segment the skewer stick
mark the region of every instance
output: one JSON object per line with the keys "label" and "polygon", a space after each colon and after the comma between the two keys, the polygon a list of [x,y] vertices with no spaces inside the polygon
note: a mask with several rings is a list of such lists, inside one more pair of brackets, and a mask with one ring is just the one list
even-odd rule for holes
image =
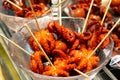
{"label": "skewer stick", "polygon": [[36,14],[33,8],[32,4],[30,0],[28,0],[29,3],[33,14],[37,25],[38,29],[41,30],[40,26],[38,22]]}
{"label": "skewer stick", "polygon": [[[44,54],[46,58],[53,68],[56,70],[55,66],[54,66],[49,58],[45,52],[41,45],[36,38],[32,32],[27,24],[25,24],[26,27],[36,42],[41,50]],[[31,8],[34,15],[35,20],[39,29],[41,30],[38,22],[37,19],[36,15],[31,2],[32,1],[28,0]]]}
{"label": "skewer stick", "polygon": [[56,70],[55,66],[54,66],[49,58],[45,52],[41,45],[36,38],[32,32],[27,24],[25,24],[25,25],[27,29],[30,33],[34,39],[41,50],[44,54],[46,58],[53,68]]}
{"label": "skewer stick", "polygon": [[17,47],[21,50],[28,54],[28,55],[32,55],[30,53],[21,47],[13,41],[4,36],[5,35],[0,34],[0,36],[4,38]]}
{"label": "skewer stick", "polygon": [[76,69],[74,69],[75,71],[87,78],[89,77],[89,76],[80,71]]}
{"label": "skewer stick", "polygon": [[57,4],[57,7],[61,5],[62,3],[66,1],[67,0],[62,0],[61,2]]}
{"label": "skewer stick", "polygon": [[110,5],[112,1],[113,0],[109,0],[109,2],[105,11],[104,15],[102,19],[101,24],[102,25],[104,21],[108,11]]}
{"label": "skewer stick", "polygon": [[11,1],[9,0],[5,0],[14,6],[21,10],[23,10],[23,9]]}
{"label": "skewer stick", "polygon": [[[66,1],[67,0],[62,0],[60,4],[59,2],[56,6],[57,7],[61,5],[62,3]],[[51,8],[45,12],[42,16],[43,16],[47,14],[51,11]]]}
{"label": "skewer stick", "polygon": [[87,14],[83,27],[82,32],[82,34],[85,30],[88,19],[90,12],[91,11],[94,0],[92,0],[90,6],[90,7]]}
{"label": "skewer stick", "polygon": [[93,51],[88,57],[88,59],[91,57],[100,46],[104,41],[110,34],[114,29],[120,21],[120,17],[118,20],[111,29],[105,36],[97,46]]}
{"label": "skewer stick", "polygon": [[[59,7],[59,22],[61,26],[62,24],[62,17],[61,19],[62,14],[61,9],[61,4]],[[59,3],[61,3],[61,0],[59,0]]]}

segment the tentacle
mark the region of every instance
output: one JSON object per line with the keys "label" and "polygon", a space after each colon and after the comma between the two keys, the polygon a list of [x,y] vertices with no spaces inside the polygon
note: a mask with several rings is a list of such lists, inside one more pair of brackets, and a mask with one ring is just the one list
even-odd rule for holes
{"label": "tentacle", "polygon": [[92,33],[90,32],[83,32],[85,33],[81,33],[79,36],[79,39],[86,40],[87,40],[91,39],[92,35]]}
{"label": "tentacle", "polygon": [[64,71],[69,71],[75,68],[77,66],[73,63],[69,63],[69,61],[65,59],[61,58],[57,58],[54,62],[54,66],[55,64],[56,68],[66,70]]}
{"label": "tentacle", "polygon": [[88,63],[87,59],[83,58],[79,63],[76,69],[81,70],[82,70],[87,67],[87,61]]}
{"label": "tentacle", "polygon": [[[103,49],[104,48],[110,43],[110,39],[111,38],[107,37],[100,47]],[[104,38],[106,34],[101,34],[99,38],[100,38],[100,41]]]}
{"label": "tentacle", "polygon": [[[51,51],[52,50],[54,49],[55,41],[54,36],[47,30],[42,30],[38,32],[33,33],[35,34],[34,35],[38,41],[45,50],[47,53],[48,55]],[[29,39],[29,43],[32,49],[35,50],[39,50],[38,44],[36,42],[33,38],[34,37],[30,37]]]}
{"label": "tentacle", "polygon": [[79,46],[79,42],[80,44],[79,39],[76,39],[73,44],[70,50],[73,50],[78,48]]}
{"label": "tentacle", "polygon": [[55,49],[52,51],[52,55],[55,57],[60,57],[66,59],[67,59],[67,55],[61,50],[59,49]]}
{"label": "tentacle", "polygon": [[60,26],[60,24],[56,21],[52,22],[51,21],[48,25],[47,29],[51,32],[52,32],[58,35],[62,35],[62,26]]}
{"label": "tentacle", "polygon": [[54,43],[55,45],[54,41],[47,40],[45,39],[41,39],[40,42],[43,48],[47,53],[48,54],[52,53],[51,52],[54,48]]}
{"label": "tentacle", "polygon": [[71,52],[70,50],[69,56],[70,56],[68,60],[69,63],[77,63],[81,60],[82,56],[82,52],[79,50],[72,50]]}
{"label": "tentacle", "polygon": [[66,71],[61,69],[54,70],[51,66],[47,66],[46,68],[45,66],[45,72],[44,70],[43,75],[54,76],[55,76],[68,77],[69,76],[69,72]]}
{"label": "tentacle", "polygon": [[40,51],[36,51],[35,53],[31,55],[30,60],[30,68],[33,72],[40,73],[40,75],[43,71],[44,65],[43,67],[42,57],[44,57],[43,53]]}
{"label": "tentacle", "polygon": [[76,38],[75,33],[71,30],[67,28],[63,28],[65,29],[62,29],[63,33],[63,38],[69,42],[74,42]]}
{"label": "tentacle", "polygon": [[88,72],[93,69],[91,61],[88,61],[87,64],[86,68],[84,69],[83,70],[84,74],[86,72]]}

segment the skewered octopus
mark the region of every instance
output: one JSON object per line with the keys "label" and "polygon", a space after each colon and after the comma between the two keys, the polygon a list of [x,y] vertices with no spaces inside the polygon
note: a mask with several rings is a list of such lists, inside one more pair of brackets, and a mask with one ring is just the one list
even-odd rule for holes
{"label": "skewered octopus", "polygon": [[[17,0],[11,0],[12,2],[16,4],[23,9],[21,10],[16,7],[12,5],[6,1],[3,2],[3,5],[6,10],[10,9],[11,10],[15,13],[15,16],[23,17],[28,18],[32,18],[35,16],[33,14],[30,6],[26,5],[26,1],[22,0],[17,1],[19,0],[15,1]],[[36,2],[36,0],[32,0],[32,5],[35,12],[36,16],[42,16],[40,15],[44,14],[44,12],[48,10],[48,7],[46,5],[46,1],[42,0],[41,2],[41,0],[37,0]]]}
{"label": "skewered octopus", "polygon": [[[100,47],[101,48],[103,49],[104,48],[110,43],[110,39],[111,38],[107,37]],[[101,34],[100,35],[100,39],[99,37],[100,41],[105,37],[105,36],[108,32],[110,30],[105,29],[107,30],[102,30]]]}
{"label": "skewered octopus", "polygon": [[[84,47],[80,49],[82,52],[81,60],[78,62],[77,61],[77,65],[78,65],[76,69],[81,70],[79,71],[87,72],[93,69],[98,66],[99,59],[100,58],[94,55],[92,55],[89,59],[89,57],[93,50],[89,49],[91,50],[85,49]],[[83,49],[83,50],[82,51],[82,49]],[[85,51],[84,52],[84,50],[85,50]]]}
{"label": "skewered octopus", "polygon": [[[51,34],[48,30],[42,30],[38,32],[33,33],[35,34],[34,35],[38,41],[47,53],[48,55],[54,48],[55,40],[53,34],[52,36],[52,32]],[[34,51],[40,50],[37,43],[36,42],[33,37],[30,37],[29,42],[30,45]]]}
{"label": "skewered octopus", "polygon": [[71,64],[66,60],[62,58],[57,58],[54,62],[54,67],[55,65],[56,70],[55,70],[50,66],[45,67],[45,72],[43,72],[44,75],[55,76],[60,76],[65,77],[69,76],[69,71],[75,68],[76,65],[75,64]]}
{"label": "skewered octopus", "polygon": [[[69,6],[70,12],[71,15],[76,17],[85,18],[87,13],[89,9],[90,3],[91,5],[91,0],[77,0],[77,2],[76,3]],[[97,7],[100,3],[102,1],[100,0],[95,0],[94,3]]]}
{"label": "skewered octopus", "polygon": [[69,63],[70,61],[70,63],[74,63],[78,66],[75,68],[81,71],[86,72],[87,72],[93,69],[98,66],[98,63],[100,59],[98,58],[100,57],[98,57],[94,55],[93,55],[89,58],[88,58],[92,52],[93,50],[90,49],[90,50],[86,48],[86,45],[85,44],[81,44],[81,46],[80,50],[75,50],[71,51],[69,55],[70,55]]}
{"label": "skewered octopus", "polygon": [[[85,18],[88,12],[91,1],[92,0],[78,0],[77,3],[73,4],[69,6],[69,11],[70,15],[76,17]],[[94,5],[93,3],[92,8],[90,14],[91,16],[88,18],[97,20],[101,21],[102,18],[105,12],[106,7],[101,5],[100,4],[101,0],[95,0]],[[107,12],[106,19],[104,20],[109,21],[112,19],[112,14],[111,16],[110,12]]]}
{"label": "skewered octopus", "polygon": [[[31,7],[25,7],[27,8],[23,8],[23,10],[20,10],[16,11],[15,15],[21,17],[30,18],[34,18],[34,15],[31,9]],[[42,3],[38,4],[40,5],[36,4],[32,5],[36,16],[42,16],[42,14],[45,14],[43,13],[49,9]]]}
{"label": "skewered octopus", "polygon": [[87,10],[88,12],[89,6],[86,4],[78,4],[80,3],[69,6],[70,12],[69,10],[70,15],[74,16],[75,17],[85,18],[86,16]]}
{"label": "skewered octopus", "polygon": [[52,22],[51,21],[48,25],[47,29],[51,32],[56,34],[58,37],[59,39],[59,37],[63,37],[63,39],[64,39],[68,42],[74,42],[76,38],[75,32],[70,29],[66,28],[62,25],[62,26],[56,21]]}
{"label": "skewered octopus", "polygon": [[98,67],[99,58],[95,56],[90,57],[89,59],[83,58],[78,65],[77,69],[83,71],[83,72],[87,72],[95,68],[96,67]]}
{"label": "skewered octopus", "polygon": [[30,61],[30,69],[34,72],[41,74],[43,71],[44,67],[42,59],[45,58],[44,53],[43,55],[42,51],[36,51],[31,55],[30,59],[31,63]]}
{"label": "skewered octopus", "polygon": [[[87,24],[87,30],[93,33],[91,33],[92,35],[92,36],[90,40],[87,42],[89,43],[87,43],[90,48],[93,49],[97,46],[100,41],[104,38],[108,31],[106,28],[105,30],[103,25],[102,27],[98,21],[91,21],[91,22]],[[100,48],[102,48],[102,49],[106,47],[104,46],[106,46],[110,43],[110,39],[108,36],[103,43]],[[99,36],[99,37],[98,38],[98,36]]]}
{"label": "skewered octopus", "polygon": [[[77,69],[85,73],[86,72],[88,72],[93,69],[97,67],[98,67],[99,63],[99,57],[95,55],[95,52],[92,56],[91,54],[95,47],[105,35],[108,31],[106,30],[104,30],[103,26],[100,26],[99,23],[95,24],[89,25],[89,29],[94,28],[91,30],[85,30],[88,31],[80,34],[77,34],[77,33],[73,31],[68,28],[66,28],[62,25],[61,27],[60,24],[58,22],[54,21],[55,22],[50,22],[46,28],[45,29],[38,32],[35,32],[34,34],[37,39],[41,44],[43,48],[46,52],[46,53],[52,62],[54,66],[57,69],[55,69],[49,64],[46,65],[45,62],[45,57],[32,37],[29,38],[29,41],[30,45],[35,52],[34,53],[31,57],[30,63],[30,67],[33,72],[45,75],[52,76],[57,76],[66,77],[75,75],[79,75],[75,72],[74,72],[75,74],[72,73],[74,69]],[[101,47],[105,47],[106,46],[109,44],[109,37],[101,46]],[[68,34],[74,34],[75,36],[74,41],[71,41],[72,38],[73,40],[73,36],[69,35],[65,39],[64,34],[65,36]],[[95,46],[91,43],[95,43],[96,44]],[[97,37],[100,36],[99,38]],[[64,30],[66,31],[63,31]]]}

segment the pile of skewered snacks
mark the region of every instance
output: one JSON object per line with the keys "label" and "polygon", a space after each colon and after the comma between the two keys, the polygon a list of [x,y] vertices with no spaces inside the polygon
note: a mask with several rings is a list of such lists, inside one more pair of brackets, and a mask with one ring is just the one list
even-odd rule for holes
{"label": "pile of skewered snacks", "polygon": [[[9,0],[11,1],[23,9],[21,10],[19,9],[5,0],[3,2],[4,9],[6,10],[10,10],[14,12],[15,14],[15,16],[23,17],[28,18],[33,18],[34,16],[32,12],[31,7],[26,3],[28,3],[27,0]],[[50,0],[31,0],[32,6],[35,12],[36,16],[41,16],[47,9],[48,11],[48,2],[49,4]]]}
{"label": "pile of skewered snacks", "polygon": [[[52,21],[54,22],[49,22],[48,26],[43,30],[37,31],[39,32],[34,32],[34,35],[41,45],[52,62],[56,69],[56,70],[49,64],[48,64],[46,59],[43,53],[39,48],[32,36],[29,39],[29,43],[31,47],[31,49],[35,52],[31,55],[30,60],[30,69],[34,72],[40,74],[51,76],[59,76],[64,77],[78,75],[78,73],[74,71],[74,67],[75,68],[85,73],[90,71],[95,68],[99,66],[99,62],[100,58],[94,54],[95,55],[90,56],[90,55],[95,48],[104,37],[108,31],[109,30],[104,29],[104,27],[100,25],[100,23],[96,21],[95,23],[86,26],[90,29],[85,30],[87,31],[86,32],[79,34],[76,32],[68,28],[63,25],[61,25],[56,21]],[[110,42],[110,41],[109,37],[107,37],[103,44],[99,47],[102,49],[106,47]]]}
{"label": "pile of skewered snacks", "polygon": [[[76,17],[78,17],[85,18],[88,12],[89,7],[91,2],[91,0],[76,0],[77,2],[69,6],[71,13],[70,11],[71,15],[72,15]],[[103,0],[94,0],[94,2],[89,16],[88,23],[91,23],[86,25],[89,25],[93,23],[95,23],[95,21],[90,22],[92,21],[90,20],[94,20],[101,21],[101,19],[102,19],[105,12],[105,8],[106,8],[105,6],[101,5],[101,1]],[[108,10],[105,21],[106,21],[107,25],[107,29],[110,30],[112,27],[115,21],[114,22],[114,17],[117,16],[119,16],[120,12],[120,0],[112,0],[109,10],[110,8],[111,12]],[[118,25],[112,32],[112,37],[114,41],[115,45],[114,43],[114,49],[113,54],[117,51],[119,51],[120,47],[120,42],[119,44],[120,40],[120,35],[119,37],[120,29]]]}
{"label": "pile of skewered snacks", "polygon": [[[76,0],[77,2],[69,6],[69,11],[70,15],[76,17],[85,18],[87,14],[92,0]],[[94,2],[92,6],[91,12],[90,13],[89,18],[93,18],[99,20],[97,19],[101,20],[102,19],[105,12],[106,7],[102,5],[101,6],[101,1],[103,0],[94,0]],[[110,12],[107,12],[106,18],[105,21],[110,21],[112,18],[112,16]]]}

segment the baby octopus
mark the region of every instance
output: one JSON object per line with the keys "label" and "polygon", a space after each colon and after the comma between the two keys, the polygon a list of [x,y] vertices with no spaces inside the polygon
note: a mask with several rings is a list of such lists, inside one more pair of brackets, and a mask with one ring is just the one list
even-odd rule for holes
{"label": "baby octopus", "polygon": [[[38,32],[33,33],[35,34],[34,35],[37,39],[43,48],[47,53],[48,55],[51,51],[52,50],[54,49],[55,40],[53,34],[52,36],[52,32],[51,34],[48,30],[42,30]],[[34,37],[30,37],[29,42],[30,45],[34,51],[39,50],[40,50],[38,46],[38,45],[33,38]]]}
{"label": "baby octopus", "polygon": [[51,32],[56,34],[58,39],[60,37],[61,37],[67,41],[70,42],[74,42],[76,38],[75,32],[67,28],[66,28],[62,25],[61,25],[56,21],[52,22],[51,21],[48,25],[47,29]]}
{"label": "baby octopus", "polygon": [[55,70],[50,66],[45,67],[45,72],[42,73],[45,75],[53,76],[57,76],[68,77],[69,75],[69,71],[75,68],[77,66],[75,64],[71,64],[68,62],[69,61],[62,58],[58,58],[54,61],[54,65],[56,68],[56,70]]}
{"label": "baby octopus", "polygon": [[41,74],[43,71],[44,66],[43,63],[42,58],[45,58],[43,53],[41,52],[43,51],[37,51],[33,53],[30,58],[30,69],[34,72]]}

